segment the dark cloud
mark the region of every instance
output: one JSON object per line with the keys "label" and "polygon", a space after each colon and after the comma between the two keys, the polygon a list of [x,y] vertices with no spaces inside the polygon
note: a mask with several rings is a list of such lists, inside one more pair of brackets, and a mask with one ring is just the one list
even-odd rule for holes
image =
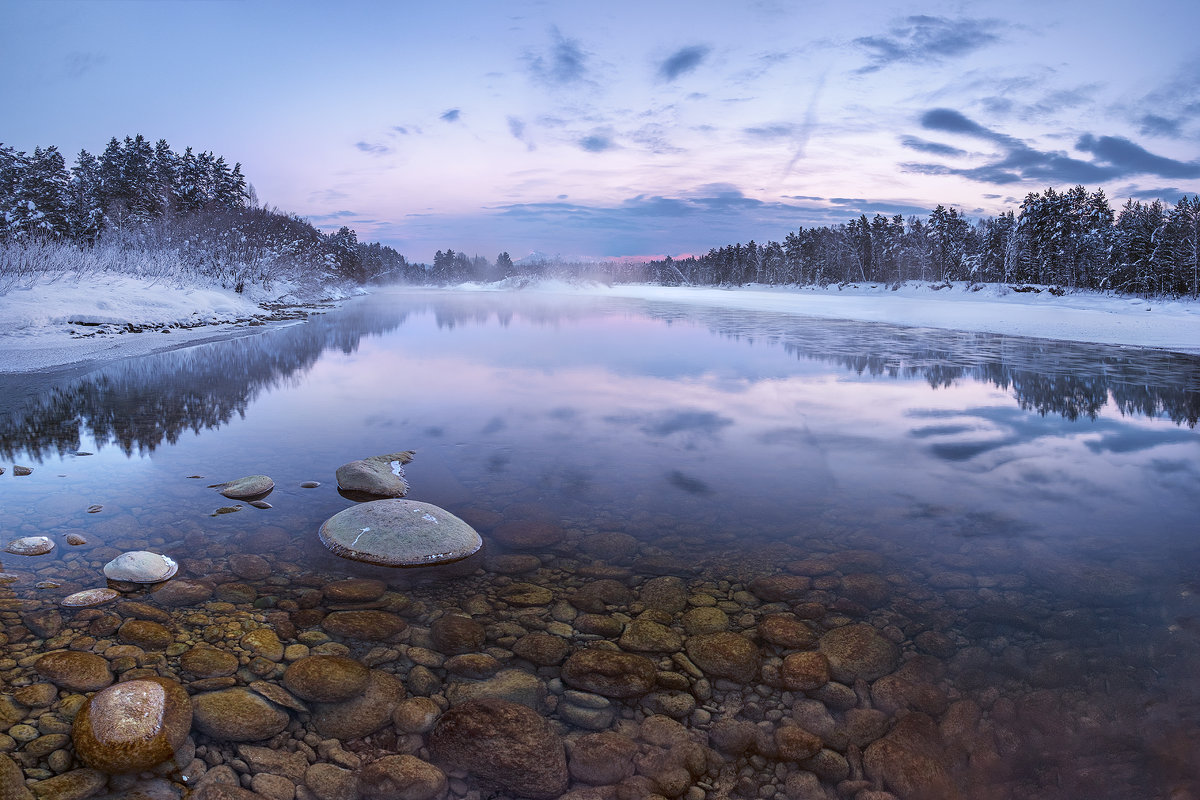
{"label": "dark cloud", "polygon": [[461,117],[461,110],[458,108],[452,108],[443,112],[439,117],[443,122],[454,123],[459,121]]}
{"label": "dark cloud", "polygon": [[610,136],[600,133],[594,133],[579,139],[579,146],[586,151],[595,153],[604,152],[617,146]]}
{"label": "dark cloud", "polygon": [[926,140],[913,136],[902,136],[900,139],[901,144],[905,147],[921,152],[950,157],[966,155],[966,151],[944,144]]}
{"label": "dark cloud", "polygon": [[660,78],[666,81],[673,81],[679,77],[696,69],[705,59],[710,51],[709,46],[699,45],[694,45],[681,48],[662,62],[657,71]]}
{"label": "dark cloud", "polygon": [[906,18],[892,27],[888,35],[861,37],[853,42],[867,52],[871,63],[857,71],[864,73],[874,72],[897,63],[913,63],[920,64],[965,55],[1000,40],[999,32],[1006,26],[997,20],[957,19],[919,15]]}
{"label": "dark cloud", "polygon": [[330,213],[315,215],[308,215],[308,219],[318,222],[325,221],[330,221],[348,218],[356,218],[360,216],[360,213],[347,210],[341,210]]}
{"label": "dark cloud", "polygon": [[1155,155],[1127,139],[1121,137],[1082,135],[1075,144],[1077,150],[1092,154],[1093,160],[1082,160],[1061,152],[1036,150],[1020,140],[984,126],[953,109],[937,108],[923,113],[919,123],[926,129],[978,138],[998,145],[1005,151],[999,158],[981,166],[963,168],[935,163],[905,163],[900,166],[907,172],[934,175],[957,175],[985,183],[1004,184],[1028,181],[1089,184],[1100,183],[1137,174],[1150,174],[1171,178],[1200,178],[1200,163],[1179,161]]}
{"label": "dark cloud", "polygon": [[1144,135],[1153,135],[1169,137],[1178,137],[1182,134],[1180,120],[1168,118],[1153,114],[1146,114],[1141,117],[1140,124],[1140,132]]}
{"label": "dark cloud", "polygon": [[835,198],[829,200],[835,207],[841,210],[844,217],[857,216],[864,214],[871,216],[877,213],[881,214],[924,215],[928,213],[929,209],[925,207],[859,198]]}
{"label": "dark cloud", "polygon": [[542,53],[532,53],[527,55],[527,67],[535,79],[550,86],[567,86],[584,81],[587,76],[587,56],[577,40],[566,38],[556,27],[551,29],[552,43],[548,50]]}
{"label": "dark cloud", "polygon": [[654,415],[640,426],[641,430],[648,435],[656,437],[665,437],[678,433],[697,433],[714,436],[727,427],[734,424],[732,419],[707,411],[685,409],[681,410],[662,412]]}
{"label": "dark cloud", "polygon": [[369,143],[365,141],[359,141],[355,143],[355,147],[361,151],[371,155],[380,156],[385,155],[391,152],[391,148],[386,145],[377,143]]}
{"label": "dark cloud", "polygon": [[1096,137],[1087,133],[1077,141],[1076,148],[1082,151],[1092,153],[1100,160],[1123,170],[1123,174],[1134,173],[1145,173],[1167,178],[1193,178],[1200,177],[1200,164],[1183,162],[1155,155],[1125,138],[1109,136]]}

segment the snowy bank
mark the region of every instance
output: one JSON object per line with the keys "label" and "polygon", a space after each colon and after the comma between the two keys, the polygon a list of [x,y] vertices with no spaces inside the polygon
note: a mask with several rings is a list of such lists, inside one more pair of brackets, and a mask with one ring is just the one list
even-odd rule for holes
{"label": "snowy bank", "polygon": [[346,298],[357,292],[347,287],[326,288],[319,296],[285,283],[276,284],[270,292],[254,286],[241,294],[226,289],[109,273],[91,273],[77,277],[65,276],[11,289],[0,297],[0,373],[42,370],[88,361],[145,354],[210,340],[252,332],[269,322],[301,318],[314,308],[305,305]]}
{"label": "snowy bank", "polygon": [[1157,349],[1200,354],[1200,303],[1194,300],[1148,299],[1074,291],[1058,297],[1048,291],[1016,292],[1004,286],[988,285],[974,291],[966,284],[921,284],[907,284],[894,291],[886,283],[806,288],[757,286],[728,289],[704,287],[669,287],[639,284],[604,287],[594,290],[607,296],[803,315],[812,317],[886,323],[895,325],[967,331]]}

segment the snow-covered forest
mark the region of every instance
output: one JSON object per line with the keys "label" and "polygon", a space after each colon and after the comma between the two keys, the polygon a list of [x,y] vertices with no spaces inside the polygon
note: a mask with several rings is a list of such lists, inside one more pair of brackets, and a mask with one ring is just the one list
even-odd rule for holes
{"label": "snow-covered forest", "polygon": [[269,290],[274,283],[315,284],[347,280],[361,283],[387,272],[401,276],[411,268],[404,257],[388,246],[359,243],[354,231],[346,227],[326,235],[302,218],[259,206],[238,162],[231,167],[225,159],[210,152],[174,152],[164,139],[152,145],[141,134],[120,141],[114,137],[98,157],[83,149],[70,170],[56,147],[38,148],[30,155],[0,144],[0,292],[48,276],[108,271],[154,278],[175,278],[240,290],[257,285]]}

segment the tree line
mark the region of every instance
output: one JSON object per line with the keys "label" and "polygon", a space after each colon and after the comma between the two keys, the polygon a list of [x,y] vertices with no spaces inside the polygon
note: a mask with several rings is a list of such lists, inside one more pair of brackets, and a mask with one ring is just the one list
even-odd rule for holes
{"label": "tree line", "polygon": [[402,255],[386,245],[359,243],[355,232],[346,226],[327,235],[300,217],[260,206],[239,164],[208,151],[196,153],[190,147],[178,154],[164,139],[152,144],[140,134],[119,140],[114,136],[98,157],[82,149],[70,170],[56,146],[36,147],[31,155],[0,144],[0,290],[28,276],[53,271],[112,269],[139,274],[193,274],[240,291],[249,282],[269,287],[277,280],[299,278],[309,280],[347,279],[362,282],[387,273],[414,278],[413,268]]}

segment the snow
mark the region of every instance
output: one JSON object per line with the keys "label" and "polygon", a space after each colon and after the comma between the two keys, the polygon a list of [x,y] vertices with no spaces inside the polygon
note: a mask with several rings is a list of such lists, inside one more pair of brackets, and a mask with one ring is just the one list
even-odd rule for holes
{"label": "snow", "polygon": [[[277,284],[269,294],[258,287],[242,295],[227,289],[109,273],[90,273],[76,278],[62,277],[12,289],[0,297],[0,373],[44,370],[89,361],[146,354],[207,340],[262,331],[261,322],[271,316],[258,302],[301,302],[293,285]],[[330,299],[342,299],[350,293],[334,291]],[[130,326],[144,330],[139,333],[123,332]]]}
{"label": "snow", "polygon": [[[1192,300],[1147,299],[1083,292],[1054,296],[1049,291],[1018,293],[996,285],[973,291],[964,283],[936,289],[934,284],[909,283],[894,291],[884,283],[821,288],[750,286],[733,289],[585,283],[550,280],[511,279],[497,284],[465,284],[454,291],[518,291],[636,299],[921,327],[1026,336],[1200,354],[1200,302]],[[78,363],[157,352],[215,338],[244,335],[264,329],[253,321],[269,317],[258,302],[304,302],[303,291],[281,284],[269,292],[238,294],[230,290],[96,272],[81,277],[44,281],[0,295],[0,373],[44,370]],[[354,292],[345,290],[328,292],[325,299],[343,299]],[[141,333],[118,333],[130,325],[148,330]]]}

